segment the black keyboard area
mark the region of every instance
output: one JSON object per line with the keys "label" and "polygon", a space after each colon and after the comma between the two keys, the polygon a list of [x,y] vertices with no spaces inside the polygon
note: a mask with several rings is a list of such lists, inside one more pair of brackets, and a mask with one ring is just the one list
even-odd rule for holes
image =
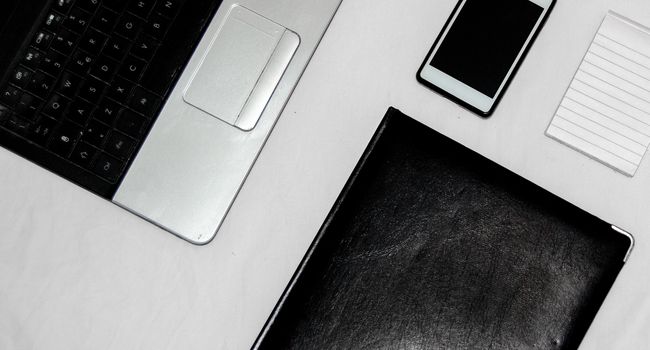
{"label": "black keyboard area", "polygon": [[105,198],[112,198],[121,180],[142,144],[179,76],[192,54],[210,20],[222,1],[170,0],[54,0],[41,15],[5,77],[0,83],[0,145],[69,180]]}

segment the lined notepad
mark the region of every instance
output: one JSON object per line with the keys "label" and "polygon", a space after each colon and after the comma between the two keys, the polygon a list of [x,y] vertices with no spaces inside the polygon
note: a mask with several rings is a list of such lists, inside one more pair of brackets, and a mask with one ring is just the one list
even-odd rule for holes
{"label": "lined notepad", "polygon": [[546,133],[549,136],[629,176],[634,176],[650,144],[650,29],[610,11],[606,17],[567,91]]}

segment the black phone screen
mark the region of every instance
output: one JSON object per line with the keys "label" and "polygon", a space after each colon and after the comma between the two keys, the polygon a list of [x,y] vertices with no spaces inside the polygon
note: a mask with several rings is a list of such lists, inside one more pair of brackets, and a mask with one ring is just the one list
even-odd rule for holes
{"label": "black phone screen", "polygon": [[467,0],[462,8],[432,60],[430,65],[486,95],[490,97],[495,96],[522,49],[544,10],[541,6],[527,0],[498,0],[494,1],[478,0]]}

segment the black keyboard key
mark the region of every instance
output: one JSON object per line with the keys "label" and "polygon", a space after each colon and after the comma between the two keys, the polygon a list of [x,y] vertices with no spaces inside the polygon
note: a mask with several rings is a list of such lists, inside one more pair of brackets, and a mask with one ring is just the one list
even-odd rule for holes
{"label": "black keyboard key", "polygon": [[107,86],[106,84],[96,79],[92,78],[88,78],[83,84],[79,92],[79,96],[84,99],[94,104],[98,102],[100,98]]}
{"label": "black keyboard key", "polygon": [[104,150],[110,154],[120,159],[125,160],[129,159],[135,146],[135,140],[130,138],[125,135],[118,132],[112,132],[105,145]]}
{"label": "black keyboard key", "polygon": [[142,25],[142,21],[133,15],[129,14],[124,14],[115,29],[117,33],[129,39],[134,39],[137,35]]}
{"label": "black keyboard key", "polygon": [[49,46],[53,39],[53,35],[50,33],[46,31],[41,31],[37,32],[32,42],[32,45],[37,48],[42,50],[46,50]]}
{"label": "black keyboard key", "polygon": [[45,21],[43,26],[44,28],[53,32],[56,32],[63,21],[63,17],[62,15],[55,12],[51,12],[46,16]]}
{"label": "black keyboard key", "polygon": [[80,125],[85,125],[90,117],[91,114],[94,108],[92,104],[80,99],[72,102],[68,111],[66,115],[68,119]]}
{"label": "black keyboard key", "polygon": [[100,2],[99,0],[76,0],[76,5],[80,7],[82,9],[88,12],[93,13],[99,8]]}
{"label": "black keyboard key", "polygon": [[129,48],[129,43],[127,40],[117,36],[110,38],[110,39],[107,45],[104,50],[103,54],[116,60],[119,61],[123,60],[127,53]]}
{"label": "black keyboard key", "polygon": [[138,86],[134,91],[133,95],[130,101],[129,106],[134,110],[144,115],[149,118],[153,117],[156,113],[161,102],[161,99],[153,94],[144,90]]}
{"label": "black keyboard key", "polygon": [[131,54],[143,59],[146,61],[150,60],[153,56],[157,48],[160,44],[160,42],[149,35],[142,33],[135,42],[131,50]]}
{"label": "black keyboard key", "polygon": [[45,72],[49,74],[54,76],[58,76],[62,70],[64,66],[66,61],[66,57],[59,53],[54,51],[50,51],[43,59],[39,68]]}
{"label": "black keyboard key", "polygon": [[69,64],[69,69],[73,72],[79,75],[84,76],[87,74],[90,68],[94,61],[94,56],[81,50],[77,50],[73,55]]}
{"label": "black keyboard key", "polygon": [[91,120],[85,130],[83,137],[84,142],[87,142],[98,147],[102,147],[110,129],[109,127],[95,120]]}
{"label": "black keyboard key", "polygon": [[129,3],[128,11],[144,19],[147,19],[149,14],[151,11],[155,3],[155,0],[131,0],[130,5]]}
{"label": "black keyboard key", "polygon": [[52,48],[57,51],[65,55],[70,55],[72,52],[78,40],[78,36],[70,31],[64,29],[60,31],[54,38],[52,44]]}
{"label": "black keyboard key", "polygon": [[7,107],[1,104],[0,105],[0,125],[4,125],[7,120],[12,116],[12,114],[11,110]]}
{"label": "black keyboard key", "polygon": [[19,66],[12,72],[11,77],[11,82],[18,86],[19,87],[25,87],[27,84],[31,79],[33,72],[25,67]]}
{"label": "black keyboard key", "polygon": [[168,18],[173,18],[178,12],[182,4],[182,0],[160,0],[155,8],[155,12],[159,13],[164,16]]}
{"label": "black keyboard key", "polygon": [[110,34],[117,23],[118,15],[117,13],[104,7],[102,7],[96,16],[92,23],[92,27],[100,31],[105,33]]}
{"label": "black keyboard key", "polygon": [[34,49],[36,48],[29,47],[23,57],[22,64],[27,67],[33,69],[37,69],[43,59],[44,54],[38,50]]}
{"label": "black keyboard key", "polygon": [[58,94],[53,94],[44,106],[43,111],[44,114],[56,119],[60,120],[63,116],[70,102],[69,100],[62,96]]}
{"label": "black keyboard key", "polygon": [[43,98],[47,97],[50,91],[54,87],[55,79],[41,72],[35,72],[32,76],[27,86],[27,90],[31,92],[37,96]]}
{"label": "black keyboard key", "polygon": [[145,118],[130,110],[124,110],[119,116],[115,124],[116,128],[121,131],[135,138],[139,137],[147,121]]}
{"label": "black keyboard key", "polygon": [[70,154],[75,144],[82,135],[82,130],[80,127],[68,122],[65,122],[59,126],[59,127],[54,133],[51,141],[48,147],[51,150],[55,153],[63,157],[68,157]]}
{"label": "black keyboard key", "polygon": [[67,19],[63,23],[65,27],[78,34],[82,34],[90,23],[92,16],[89,12],[83,10],[79,7],[74,7],[70,12]]}
{"label": "black keyboard key", "polygon": [[74,97],[81,84],[82,80],[77,76],[73,74],[66,70],[62,75],[61,79],[59,80],[59,84],[57,90],[60,93],[70,98]]}
{"label": "black keyboard key", "polygon": [[33,124],[30,132],[28,138],[32,141],[36,143],[41,145],[45,145],[49,138],[52,134],[54,129],[57,124],[56,120],[46,117],[42,117],[37,123]]}
{"label": "black keyboard key", "polygon": [[158,40],[162,40],[169,29],[170,25],[170,21],[169,19],[158,14],[153,14],[149,20],[145,28],[145,32],[151,35]]}
{"label": "black keyboard key", "polygon": [[28,136],[32,126],[32,123],[26,120],[15,115],[10,115],[4,124],[5,128],[13,132],[22,136]]}
{"label": "black keyboard key", "polygon": [[23,93],[21,97],[18,100],[14,108],[15,112],[25,118],[33,121],[36,117],[36,113],[42,105],[42,102],[43,101],[28,93]]}
{"label": "black keyboard key", "polygon": [[85,168],[89,168],[91,164],[92,160],[98,152],[98,150],[91,146],[85,143],[80,142],[75,148],[70,157],[70,160],[76,164]]}
{"label": "black keyboard key", "polygon": [[108,181],[114,183],[118,180],[124,166],[122,162],[110,156],[105,153],[101,153],[98,158],[93,167],[93,172]]}
{"label": "black keyboard key", "polygon": [[108,90],[107,95],[116,101],[125,104],[130,96],[131,93],[134,87],[133,83],[131,83],[124,79],[117,77],[111,84],[109,91]]}
{"label": "black keyboard key", "polygon": [[95,65],[91,70],[91,74],[101,80],[105,82],[110,82],[117,71],[118,67],[118,62],[114,60],[104,56],[100,56]]}
{"label": "black keyboard key", "polygon": [[55,0],[52,8],[60,13],[65,14],[63,15],[67,14],[71,7],[73,2],[73,0]]}
{"label": "black keyboard key", "polygon": [[104,0],[102,5],[115,11],[119,13],[121,13],[125,8],[128,2],[128,0]]}
{"label": "black keyboard key", "polygon": [[89,29],[81,40],[79,45],[81,48],[94,55],[98,55],[104,46],[107,40],[107,36],[94,29]]}
{"label": "black keyboard key", "polygon": [[99,105],[94,115],[95,118],[111,126],[120,112],[122,108],[119,104],[108,99],[104,99]]}
{"label": "black keyboard key", "polygon": [[18,100],[22,94],[22,91],[19,89],[10,85],[4,85],[0,91],[0,101],[9,107],[13,107]]}
{"label": "black keyboard key", "polygon": [[136,56],[129,55],[122,64],[121,68],[119,72],[120,76],[121,76],[131,81],[136,82],[138,81],[142,74],[146,65],[145,61],[135,57]]}

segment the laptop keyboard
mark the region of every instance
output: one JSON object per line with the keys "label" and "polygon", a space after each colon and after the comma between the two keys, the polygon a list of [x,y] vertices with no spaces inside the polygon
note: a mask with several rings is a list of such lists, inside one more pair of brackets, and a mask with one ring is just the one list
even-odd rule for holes
{"label": "laptop keyboard", "polygon": [[[195,27],[193,43],[187,44],[188,35],[183,32],[183,23],[175,23],[184,4],[193,0],[56,0],[51,5],[9,73],[8,78],[0,87],[0,128],[64,162],[81,169],[85,187],[106,195],[106,190],[94,190],[90,176],[106,184],[102,189],[110,188],[119,182],[158,114],[167,95],[176,79],[181,67],[185,65],[200,37]],[[34,157],[37,162],[44,157]]]}

